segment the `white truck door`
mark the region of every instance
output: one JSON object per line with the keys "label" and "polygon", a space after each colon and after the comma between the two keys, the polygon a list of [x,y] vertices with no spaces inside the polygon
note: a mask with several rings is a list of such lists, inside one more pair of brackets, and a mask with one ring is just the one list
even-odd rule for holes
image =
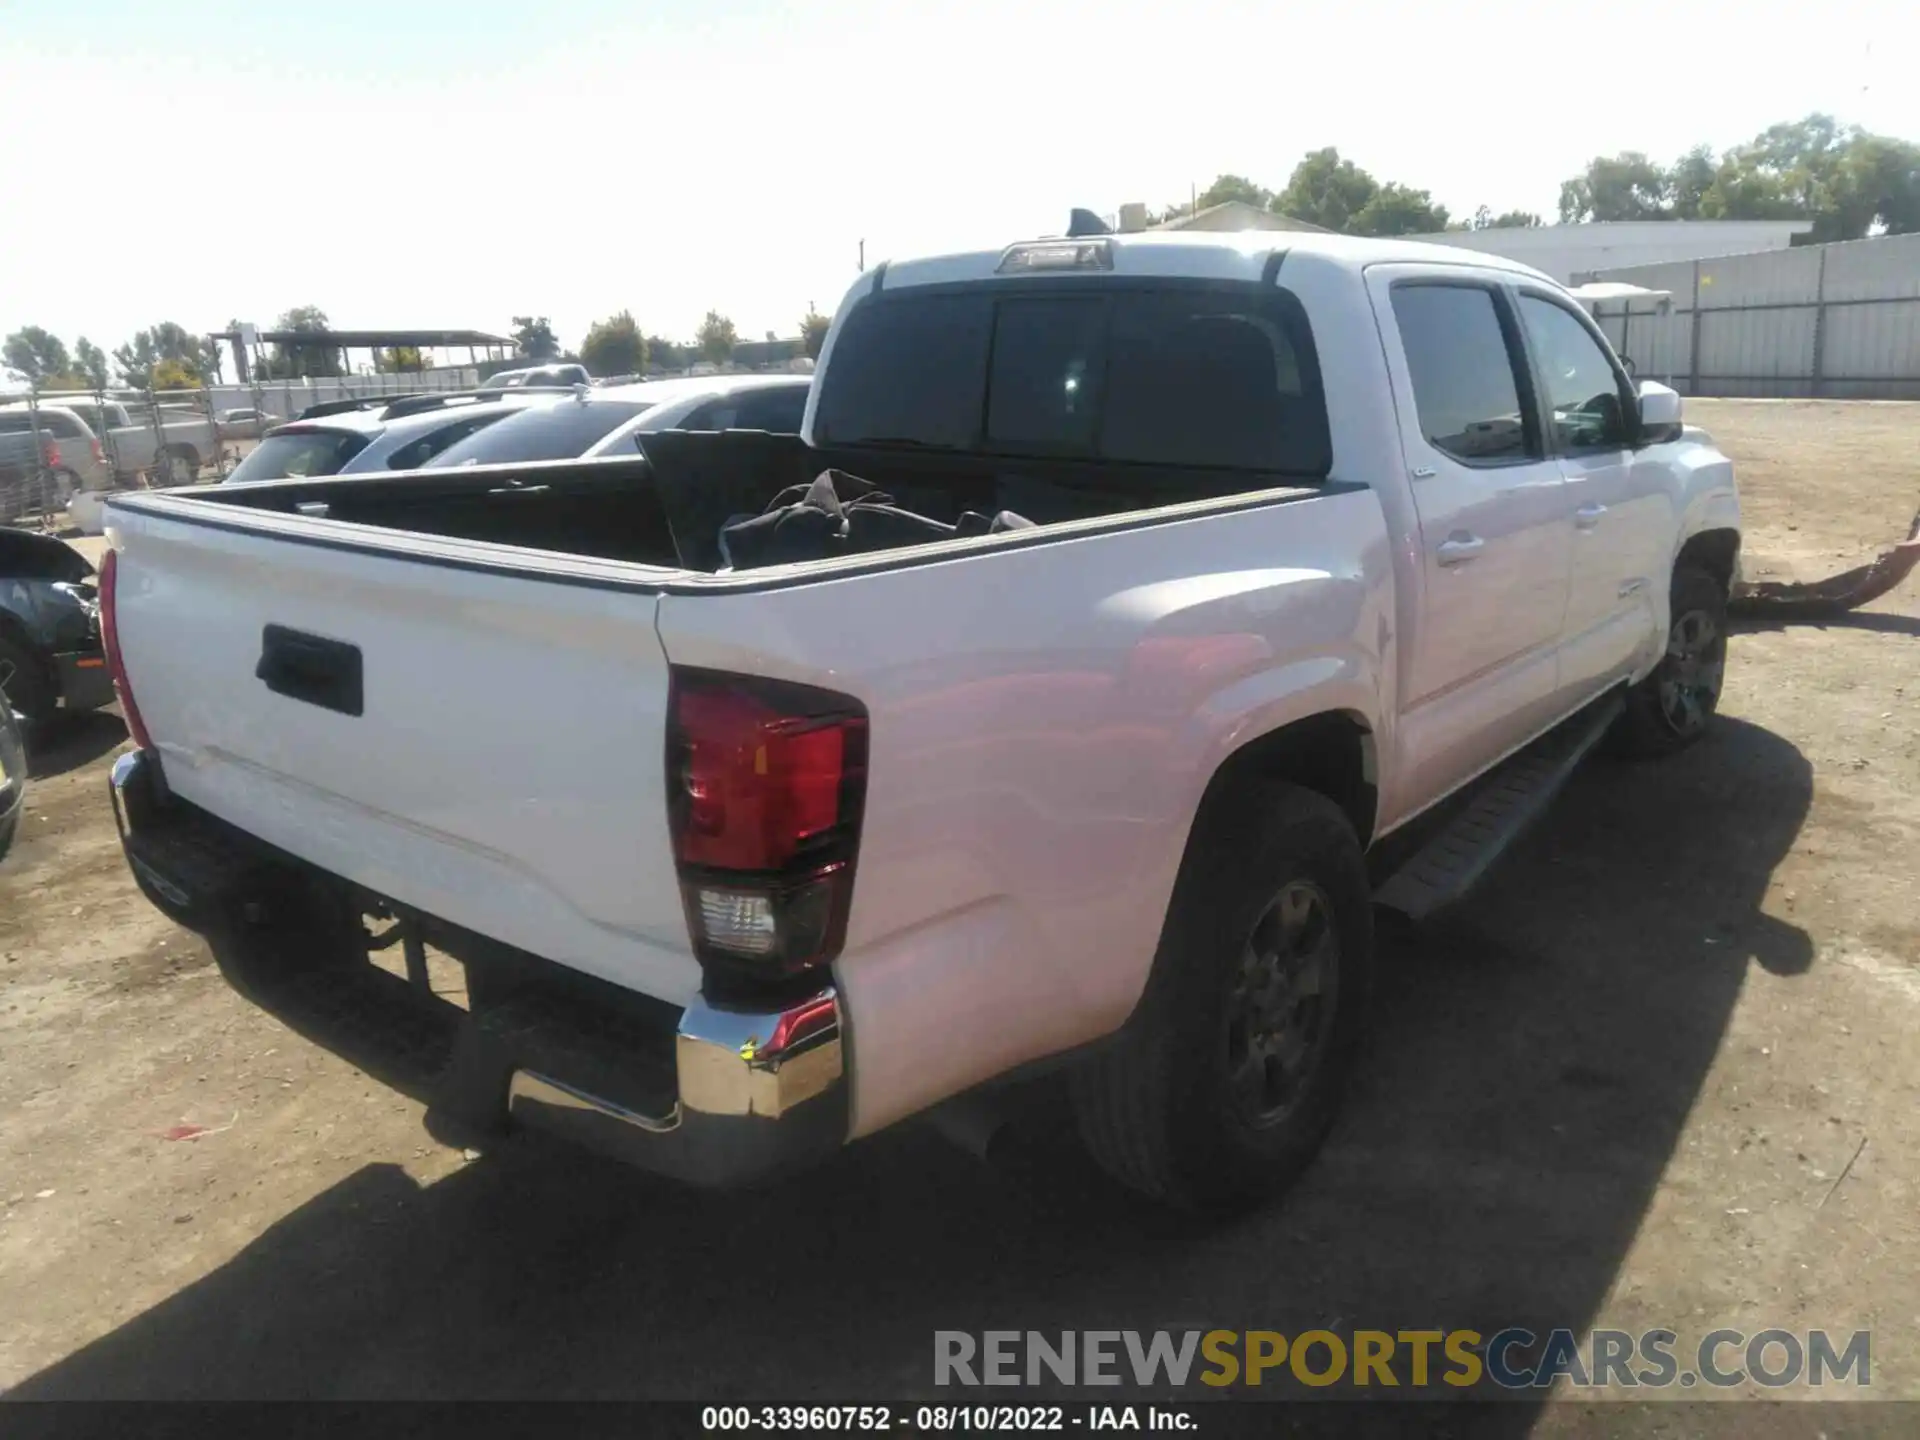
{"label": "white truck door", "polygon": [[1544,289],[1516,286],[1516,302],[1539,384],[1549,445],[1556,455],[1566,484],[1572,555],[1559,680],[1563,708],[1574,707],[1630,675],[1652,637],[1664,630],[1655,607],[1664,607],[1666,580],[1654,572],[1663,568],[1674,524],[1668,490],[1657,468],[1635,465],[1629,409],[1635,402],[1632,383],[1581,312]]}
{"label": "white truck door", "polygon": [[1419,526],[1417,633],[1401,648],[1407,814],[1431,803],[1537,733],[1552,717],[1572,539],[1563,475],[1540,432],[1517,314],[1500,278],[1452,267],[1395,265],[1370,268],[1369,285],[1385,348]]}

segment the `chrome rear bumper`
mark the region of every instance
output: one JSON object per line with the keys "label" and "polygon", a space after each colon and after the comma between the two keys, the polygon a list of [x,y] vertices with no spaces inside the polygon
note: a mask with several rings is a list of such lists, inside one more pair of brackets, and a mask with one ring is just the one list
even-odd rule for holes
{"label": "chrome rear bumper", "polygon": [[307,1037],[438,1112],[484,1128],[520,1126],[548,1131],[653,1172],[695,1184],[736,1185],[823,1159],[845,1143],[850,1113],[843,1012],[832,987],[776,1008],[743,1009],[697,1000],[673,1018],[672,1008],[423,917],[413,917],[439,948],[467,966],[470,1009],[459,1008],[415,983],[346,954],[319,965],[289,953],[247,918],[274,907],[292,879],[345,892],[346,884],[238,832],[164,791],[157,765],[138,751],[117,760],[109,783],[124,850],[138,887],[163,913],[207,937],[225,976],[239,992]]}
{"label": "chrome rear bumper", "polygon": [[564,1077],[530,1068],[514,1069],[508,1087],[507,1111],[515,1123],[548,1131],[637,1166],[695,1183],[734,1184],[808,1163],[836,1150],[847,1139],[848,1107],[841,1019],[837,995],[829,988],[785,1010],[752,1012],[716,1008],[699,1001],[683,1012],[675,1038],[676,1098],[655,1113],[600,1095]]}

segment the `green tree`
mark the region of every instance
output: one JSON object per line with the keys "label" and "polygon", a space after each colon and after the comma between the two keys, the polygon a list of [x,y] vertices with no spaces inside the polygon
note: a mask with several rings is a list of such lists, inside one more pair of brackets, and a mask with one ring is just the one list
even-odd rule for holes
{"label": "green tree", "polygon": [[425,360],[419,348],[411,346],[397,346],[383,349],[376,349],[374,353],[375,368],[378,373],[418,373],[426,368]]}
{"label": "green tree", "polygon": [[731,358],[738,339],[734,321],[711,309],[706,314],[696,334],[696,346],[701,356],[716,365],[724,365]]}
{"label": "green tree", "polygon": [[150,387],[155,390],[181,390],[198,388],[202,384],[201,377],[180,360],[168,358],[158,361],[151,369]]}
{"label": "green tree", "polygon": [[1685,153],[1668,171],[1667,186],[1670,211],[1674,218],[1686,220],[1708,218],[1708,197],[1714,186],[1718,167],[1713,150],[1708,145],[1699,145]]}
{"label": "green tree", "polygon": [[800,323],[800,335],[803,342],[805,354],[812,359],[818,360],[831,324],[831,318],[817,313],[810,302],[808,312]]}
{"label": "green tree", "polygon": [[517,316],[513,318],[513,334],[519,353],[536,362],[551,360],[559,355],[561,348],[551,328],[548,317]]}
{"label": "green tree", "polygon": [[1920,144],[1864,134],[1856,138],[1842,163],[1841,183],[1854,205],[1849,224],[1870,204],[1875,215],[1866,228],[1877,222],[1890,234],[1920,233]]}
{"label": "green tree", "polygon": [[203,382],[214,370],[212,344],[174,322],[166,321],[136,333],[129,342],[114,350],[114,361],[128,384],[143,387],[149,385],[154,367],[162,360],[176,361]]}
{"label": "green tree", "polygon": [[1348,231],[1354,218],[1373,200],[1380,187],[1375,178],[1338,155],[1337,149],[1328,147],[1308,153],[1296,166],[1287,185],[1271,202],[1272,211],[1335,231]]}
{"label": "green tree", "polygon": [[1839,124],[1832,116],[1816,113],[1800,121],[1777,124],[1724,156],[1704,205],[1723,218],[1764,218],[1803,217],[1813,221],[1812,240],[1858,240],[1880,227],[1891,233],[1910,233],[1920,228],[1920,146]]}
{"label": "green tree", "polygon": [[1428,191],[1414,189],[1395,182],[1389,182],[1379,187],[1363,207],[1352,216],[1345,228],[1351,233],[1360,235],[1387,236],[1434,233],[1447,229],[1448,213],[1446,207],[1434,204]]}
{"label": "green tree", "polygon": [[9,335],[0,351],[6,364],[23,375],[36,386],[41,386],[53,378],[65,376],[71,367],[65,343],[42,327],[29,325]]}
{"label": "green tree", "polygon": [[647,362],[647,341],[628,309],[592,324],[580,348],[580,356],[590,373],[599,376],[644,373]]}
{"label": "green tree", "polygon": [[1268,208],[1275,198],[1273,192],[1241,176],[1230,174],[1221,174],[1197,198],[1198,209],[1203,209],[1233,201],[1240,201],[1262,209]]}
{"label": "green tree", "polygon": [[109,382],[108,360],[106,355],[84,335],[76,341],[74,349],[74,366],[85,379],[89,389],[104,390]]}
{"label": "green tree", "polygon": [[1542,218],[1537,213],[1515,210],[1494,214],[1488,205],[1480,205],[1476,210],[1471,221],[1453,228],[1472,230],[1481,230],[1503,228],[1530,228],[1542,226]]}
{"label": "green tree", "polygon": [[[338,346],[322,341],[294,340],[275,342],[270,356],[263,364],[263,378],[300,378],[337,377],[346,373],[343,354]],[[275,330],[324,336],[331,327],[327,315],[318,306],[306,305],[283,312],[275,323]]]}
{"label": "green tree", "polygon": [[1562,183],[1558,212],[1563,223],[1651,220],[1669,218],[1670,181],[1667,172],[1642,152],[1624,152],[1611,157],[1597,157],[1589,162],[1582,174]]}
{"label": "green tree", "polygon": [[1818,241],[1859,239],[1881,228],[1893,234],[1920,231],[1920,146],[1842,124],[1831,115],[1816,113],[1799,120],[1779,123],[1716,159],[1711,147],[1698,145],[1664,168],[1637,151],[1596,159],[1562,186],[1560,209],[1564,221],[1667,219],[1805,219],[1811,222],[1810,238]]}

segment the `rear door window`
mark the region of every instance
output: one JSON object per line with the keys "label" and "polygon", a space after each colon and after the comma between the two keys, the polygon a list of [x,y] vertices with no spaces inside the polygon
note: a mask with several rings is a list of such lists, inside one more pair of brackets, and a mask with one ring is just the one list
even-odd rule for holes
{"label": "rear door window", "polygon": [[460,465],[510,463],[578,457],[620,425],[651,407],[648,401],[593,401],[560,400],[556,403],[537,405],[518,411],[451,446],[429,459],[422,468],[446,468]]}
{"label": "rear door window", "polygon": [[382,462],[382,468],[393,471],[414,469],[459,442],[503,418],[503,412],[464,417],[429,431],[392,451]]}
{"label": "rear door window", "polygon": [[719,431],[733,429],[750,429],[789,434],[799,433],[808,394],[806,385],[743,389],[715,399],[694,409],[675,428],[694,431]]}
{"label": "rear door window", "polygon": [[809,386],[797,385],[748,390],[737,396],[737,405],[732,428],[764,430],[775,433],[797,434],[800,430],[809,394]]}
{"label": "rear door window", "polygon": [[355,432],[323,429],[284,430],[266,437],[242,460],[228,479],[228,483],[335,474],[368,443],[366,436]]}
{"label": "rear door window", "polygon": [[1406,360],[1422,434],[1435,449],[1470,465],[1540,458],[1541,451],[1528,432],[1517,361],[1491,290],[1480,286],[1442,283],[1397,283],[1391,289],[1391,303]]}

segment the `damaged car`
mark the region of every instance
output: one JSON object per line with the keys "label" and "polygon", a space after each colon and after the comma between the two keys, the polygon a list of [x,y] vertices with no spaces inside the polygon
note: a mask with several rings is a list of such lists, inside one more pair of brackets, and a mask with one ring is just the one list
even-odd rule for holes
{"label": "damaged car", "polygon": [[114,692],[102,646],[94,567],[78,551],[60,540],[14,528],[0,527],[0,692],[8,709],[29,724],[47,720],[62,712],[75,713],[111,704]]}

